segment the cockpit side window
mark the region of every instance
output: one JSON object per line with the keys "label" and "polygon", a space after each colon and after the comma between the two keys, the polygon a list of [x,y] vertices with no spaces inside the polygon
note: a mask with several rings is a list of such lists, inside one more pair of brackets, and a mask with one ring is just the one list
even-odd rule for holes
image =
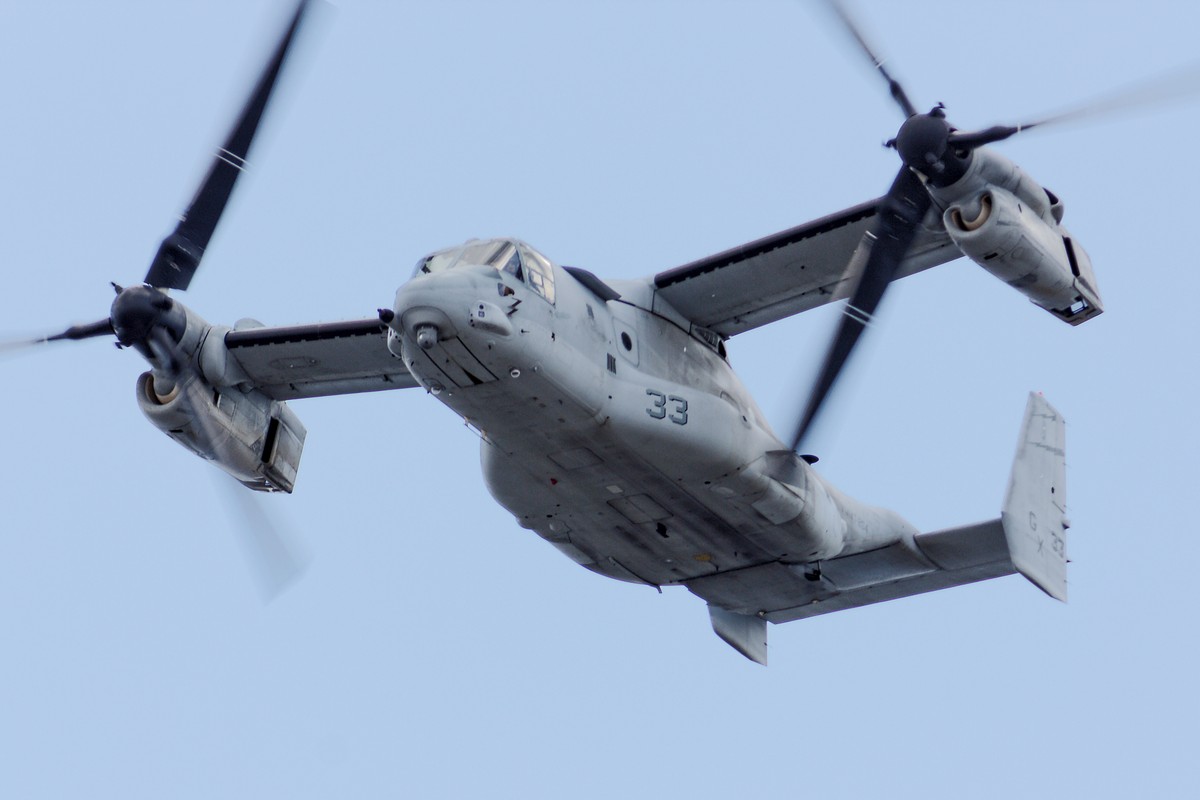
{"label": "cockpit side window", "polygon": [[457,259],[460,250],[456,249],[455,250],[439,252],[426,257],[419,262],[416,272],[418,273],[428,274],[445,270],[451,267]]}
{"label": "cockpit side window", "polygon": [[522,267],[522,261],[517,248],[510,246],[510,252],[507,259],[498,267],[501,271],[510,273],[515,276],[517,280],[524,281],[524,271]]}
{"label": "cockpit side window", "polygon": [[552,304],[555,302],[555,294],[553,268],[547,259],[539,253],[527,247],[521,247],[522,261],[526,266],[527,282],[532,289]]}

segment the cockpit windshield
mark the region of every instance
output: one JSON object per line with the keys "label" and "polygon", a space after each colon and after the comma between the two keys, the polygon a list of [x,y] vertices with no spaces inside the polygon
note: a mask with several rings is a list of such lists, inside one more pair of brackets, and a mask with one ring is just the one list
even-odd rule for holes
{"label": "cockpit windshield", "polygon": [[418,265],[418,273],[432,273],[447,270],[459,265],[470,265],[491,266],[502,271],[507,271],[523,279],[520,267],[520,260],[515,243],[511,240],[499,239],[498,240],[472,241],[463,245],[437,252],[423,259]]}
{"label": "cockpit windshield", "polygon": [[531,289],[551,303],[555,300],[553,267],[547,258],[523,243],[509,239],[494,239],[490,240],[472,240],[463,245],[436,252],[422,259],[417,265],[416,274],[431,274],[467,265],[492,267],[501,272],[506,272],[528,285]]}

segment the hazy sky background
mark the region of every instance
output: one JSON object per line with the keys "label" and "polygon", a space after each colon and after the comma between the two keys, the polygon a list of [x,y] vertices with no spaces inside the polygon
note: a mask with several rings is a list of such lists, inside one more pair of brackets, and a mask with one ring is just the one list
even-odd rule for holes
{"label": "hazy sky background", "polygon": [[[1068,419],[1071,604],[1057,604],[1018,576],[771,628],[771,667],[752,665],[712,635],[703,602],[679,588],[656,592],[588,574],[492,503],[479,475],[477,438],[447,409],[416,390],[295,402],[309,432],[296,493],[266,503],[306,539],[316,557],[302,583],[267,607],[260,603],[232,535],[215,472],[149,426],[132,399],[142,360],[99,339],[2,359],[0,456],[0,796],[29,798],[400,797],[1067,797],[1183,796],[1197,785],[1196,513],[1196,197],[1200,101],[1180,108],[1030,134],[1001,148],[1066,201],[1066,225],[1092,256],[1108,312],[1077,330],[1061,323],[964,259],[897,284],[812,445],[826,474],[852,495],[897,509],[924,531],[990,518],[999,510],[1027,391],[1041,389]],[[799,2],[420,3],[338,0],[310,30],[238,191],[185,302],[214,323],[254,316],[271,325],[362,317],[387,304],[420,255],[474,236],[519,235],[554,259],[610,277],[644,276],[875,197],[887,189],[899,162],[881,146],[902,121],[882,83],[819,4]],[[1,2],[0,339],[55,329],[106,315],[113,281],[137,281],[192,193],[289,8],[285,2]],[[943,100],[961,128],[1025,120],[1195,59],[1200,12],[1185,2],[859,3],[854,8],[919,107]],[[838,311],[829,307],[732,339],[730,358],[777,428],[789,426]]]}

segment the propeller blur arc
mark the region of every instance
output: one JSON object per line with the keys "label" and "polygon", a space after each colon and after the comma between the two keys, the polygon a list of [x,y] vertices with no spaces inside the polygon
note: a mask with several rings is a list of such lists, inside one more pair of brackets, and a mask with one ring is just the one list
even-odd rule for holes
{"label": "propeller blur arc", "polygon": [[869,43],[862,31],[840,0],[826,0],[827,5],[871,62],[873,66],[888,83],[889,92],[894,101],[898,104],[907,117],[915,116],[918,111],[899,82],[886,69],[884,59],[880,57]]}
{"label": "propeller blur arc", "polygon": [[244,170],[248,154],[289,51],[311,0],[300,0],[289,24],[223,145],[216,154],[208,173],[174,231],[163,240],[143,282],[157,288],[185,290],[189,286],[231,195],[239,175]]}
{"label": "propeller blur arc", "polygon": [[[230,519],[251,576],[263,603],[269,603],[295,583],[306,570],[310,559],[309,553],[298,538],[281,528],[261,504],[262,498],[252,496],[234,482],[222,479],[219,484],[226,493]],[[178,390],[179,400],[187,406],[207,451],[220,452],[228,436],[205,412],[211,402],[197,366],[180,354],[164,328],[155,328],[147,342],[161,366],[161,372]]]}

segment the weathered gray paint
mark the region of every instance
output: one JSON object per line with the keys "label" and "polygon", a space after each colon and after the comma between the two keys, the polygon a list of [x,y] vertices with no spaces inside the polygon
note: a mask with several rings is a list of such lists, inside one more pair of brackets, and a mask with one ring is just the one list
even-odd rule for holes
{"label": "weathered gray paint", "polygon": [[[550,303],[514,272],[466,262],[417,275],[399,290],[385,336],[374,321],[235,331],[206,324],[191,312],[184,345],[228,407],[258,412],[256,418],[233,428],[243,448],[235,453],[201,453],[242,479],[262,475],[263,425],[272,415],[300,432],[285,454],[294,473],[304,430],[280,399],[420,385],[481,433],[481,464],[489,491],[518,521],[587,569],[616,579],[656,586],[681,585],[708,602],[714,631],[750,659],[766,663],[766,622],[782,622],[1013,573],[1015,561],[1024,574],[1056,597],[1064,574],[1013,521],[1022,514],[1044,515],[1047,474],[1062,503],[1061,446],[1043,400],[1027,420],[1002,525],[1000,520],[923,535],[893,512],[864,504],[841,494],[779,440],[725,358],[712,329],[728,333],[829,300],[846,279],[835,267],[853,262],[861,220],[853,220],[769,253],[645,281],[612,281],[606,298],[553,264],[554,302]],[[949,259],[945,233],[927,235],[906,271]],[[794,281],[798,257],[814,287],[775,291],[772,281]],[[1047,441],[1058,450],[1058,467],[1043,458]],[[204,407],[202,413],[225,419],[221,409]],[[762,281],[751,280],[745,269],[760,270]]]}
{"label": "weathered gray paint", "polygon": [[1040,394],[1030,394],[1002,516],[1009,549],[1016,569],[1051,596],[1064,601],[1067,597],[1066,572],[1067,557],[1066,544],[1065,420]]}

